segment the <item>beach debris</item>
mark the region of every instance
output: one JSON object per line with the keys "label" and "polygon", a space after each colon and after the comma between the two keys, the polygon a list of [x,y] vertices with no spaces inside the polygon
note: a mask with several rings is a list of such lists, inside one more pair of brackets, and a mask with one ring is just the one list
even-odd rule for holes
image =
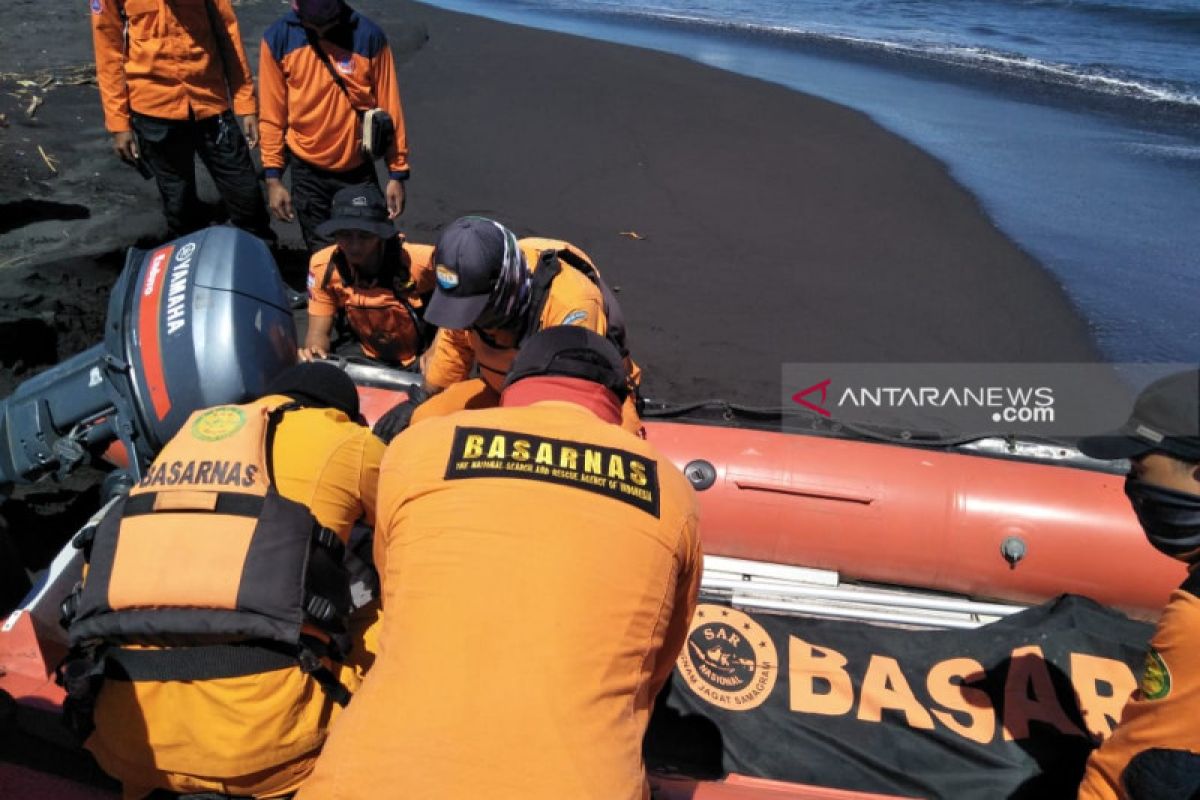
{"label": "beach debris", "polygon": [[31,100],[25,112],[28,117],[32,118],[38,108],[43,102],[43,98],[39,95],[35,95]]}
{"label": "beach debris", "polygon": [[622,231],[618,234],[635,240],[644,240],[646,237],[635,231]]}
{"label": "beach debris", "polygon": [[41,145],[37,145],[37,149],[43,160],[53,175],[58,175],[58,170],[57,168],[58,160],[46,152]]}

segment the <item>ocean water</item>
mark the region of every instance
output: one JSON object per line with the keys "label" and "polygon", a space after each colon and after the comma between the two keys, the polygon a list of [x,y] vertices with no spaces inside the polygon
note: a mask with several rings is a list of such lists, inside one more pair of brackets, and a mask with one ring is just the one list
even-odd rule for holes
{"label": "ocean water", "polygon": [[943,161],[957,180],[973,192],[1000,228],[1048,269],[1088,322],[1105,357],[1114,361],[1200,362],[1200,0],[604,0],[435,0],[435,5],[510,22],[676,53],[709,65],[777,83],[855,108]]}

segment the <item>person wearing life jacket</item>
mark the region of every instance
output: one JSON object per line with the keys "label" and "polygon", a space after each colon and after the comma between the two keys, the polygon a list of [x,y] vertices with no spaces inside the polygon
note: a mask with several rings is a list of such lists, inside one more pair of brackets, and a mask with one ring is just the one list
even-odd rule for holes
{"label": "person wearing life jacket", "polygon": [[1079,800],[1189,800],[1200,797],[1200,605],[1200,370],[1192,369],[1161,378],[1140,393],[1128,423],[1111,435],[1081,439],[1078,446],[1085,455],[1101,459],[1128,459],[1131,465],[1124,490],[1152,547],[1188,565],[1188,577],[1171,595],[1151,639],[1139,688],[1124,709],[1114,732],[1089,757],[1079,792]]}
{"label": "person wearing life jacket", "polygon": [[529,338],[508,371],[498,408],[461,411],[415,424],[390,443],[381,470],[375,553],[386,617],[376,664],[334,730],[298,800],[346,800],[372,797],[521,800],[645,800],[649,795],[641,747],[651,709],[684,644],[695,605],[702,563],[696,494],[681,472],[649,443],[621,427],[621,406],[629,390],[624,362],[613,343],[582,327],[555,325]]}
{"label": "person wearing life jacket", "polygon": [[[372,526],[382,445],[359,420],[358,396],[350,378],[332,364],[300,363],[277,376],[262,399],[242,405],[219,406],[195,412],[144,473],[139,483],[107,513],[99,525],[76,538],[89,563],[82,586],[63,606],[73,652],[59,675],[69,693],[63,709],[103,769],[122,782],[126,800],[163,792],[263,798],[291,796],[308,775],[329,729],[372,661],[377,604],[363,604],[346,545],[356,521]],[[357,579],[367,586],[375,577],[358,562]]]}
{"label": "person wearing life jacket", "polygon": [[266,240],[274,240],[250,150],[258,144],[259,133],[253,81],[231,0],[196,0],[192,2],[164,2],[160,0],[90,0],[97,78],[107,129],[117,156],[157,179],[170,240],[209,224],[208,215],[198,197],[194,162],[197,156],[205,163],[234,224]]}
{"label": "person wearing life jacket", "polygon": [[[564,241],[540,238],[517,239],[513,233],[498,222],[474,215],[458,219],[443,231],[433,251],[437,285],[424,318],[441,329],[422,361],[423,386],[377,422],[375,432],[386,441],[411,423],[463,409],[496,406],[506,374],[522,342],[542,329],[558,325],[575,325],[609,337],[623,354],[631,389],[640,383],[640,370],[628,355],[624,318],[616,299],[585,252]],[[635,390],[627,395],[623,408],[623,424],[634,433],[641,430]],[[479,378],[469,377],[477,367]]]}
{"label": "person wearing life jacket", "polygon": [[[401,215],[405,200],[404,182],[409,178],[408,144],[394,61],[385,33],[378,25],[340,0],[293,0],[292,8],[266,30],[260,48],[259,74],[262,139],[262,157],[270,210],[283,221],[297,220],[310,253],[330,245],[331,239],[316,230],[328,218],[333,195],[346,186],[376,183],[375,163],[364,152],[363,123],[368,112],[381,109],[391,121],[392,133],[382,155],[389,173],[384,192],[390,219]],[[291,172],[291,190],[281,180],[286,167]]]}
{"label": "person wearing life jacket", "polygon": [[433,292],[432,246],[407,243],[389,219],[385,200],[375,186],[345,187],[334,196],[332,216],[317,229],[334,238],[335,243],[311,256],[308,280],[308,327],[300,358],[327,357],[332,350],[331,340],[336,327],[344,327],[352,337],[351,347],[368,357],[392,366],[410,368],[432,340],[437,330],[424,321],[424,310]]}

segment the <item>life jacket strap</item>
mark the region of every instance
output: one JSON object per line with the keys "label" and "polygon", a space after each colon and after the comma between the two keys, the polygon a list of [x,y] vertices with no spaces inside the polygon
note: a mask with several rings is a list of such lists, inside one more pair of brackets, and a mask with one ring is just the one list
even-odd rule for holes
{"label": "life jacket strap", "polygon": [[198,681],[237,677],[273,671],[296,666],[298,658],[294,650],[263,643],[203,645],[162,649],[134,649],[115,647],[108,648],[104,654],[105,667],[104,673],[107,678],[128,681]]}
{"label": "life jacket strap", "polygon": [[155,513],[187,513],[191,512],[210,513],[248,517],[259,517],[266,497],[260,495],[219,492],[215,493],[215,500],[210,504],[195,503],[195,507],[186,507],[174,503],[168,508],[157,508],[159,492],[148,492],[128,497],[122,515],[125,518]]}

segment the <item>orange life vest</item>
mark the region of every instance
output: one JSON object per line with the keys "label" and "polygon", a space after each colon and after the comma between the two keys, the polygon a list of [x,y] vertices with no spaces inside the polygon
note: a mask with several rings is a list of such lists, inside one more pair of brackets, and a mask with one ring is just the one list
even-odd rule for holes
{"label": "orange life vest", "polygon": [[99,524],[75,538],[88,563],[85,579],[63,606],[72,652],[60,673],[71,701],[63,707],[87,733],[91,703],[102,679],[195,681],[255,674],[298,665],[343,705],[349,698],[321,658],[341,659],[348,648],[347,623],[352,604],[343,543],[335,533],[317,523],[307,506],[281,496],[273,484],[270,458],[272,433],[281,414],[297,405],[279,397],[239,406],[220,406],[195,412],[149,467],[141,481],[103,517]]}

